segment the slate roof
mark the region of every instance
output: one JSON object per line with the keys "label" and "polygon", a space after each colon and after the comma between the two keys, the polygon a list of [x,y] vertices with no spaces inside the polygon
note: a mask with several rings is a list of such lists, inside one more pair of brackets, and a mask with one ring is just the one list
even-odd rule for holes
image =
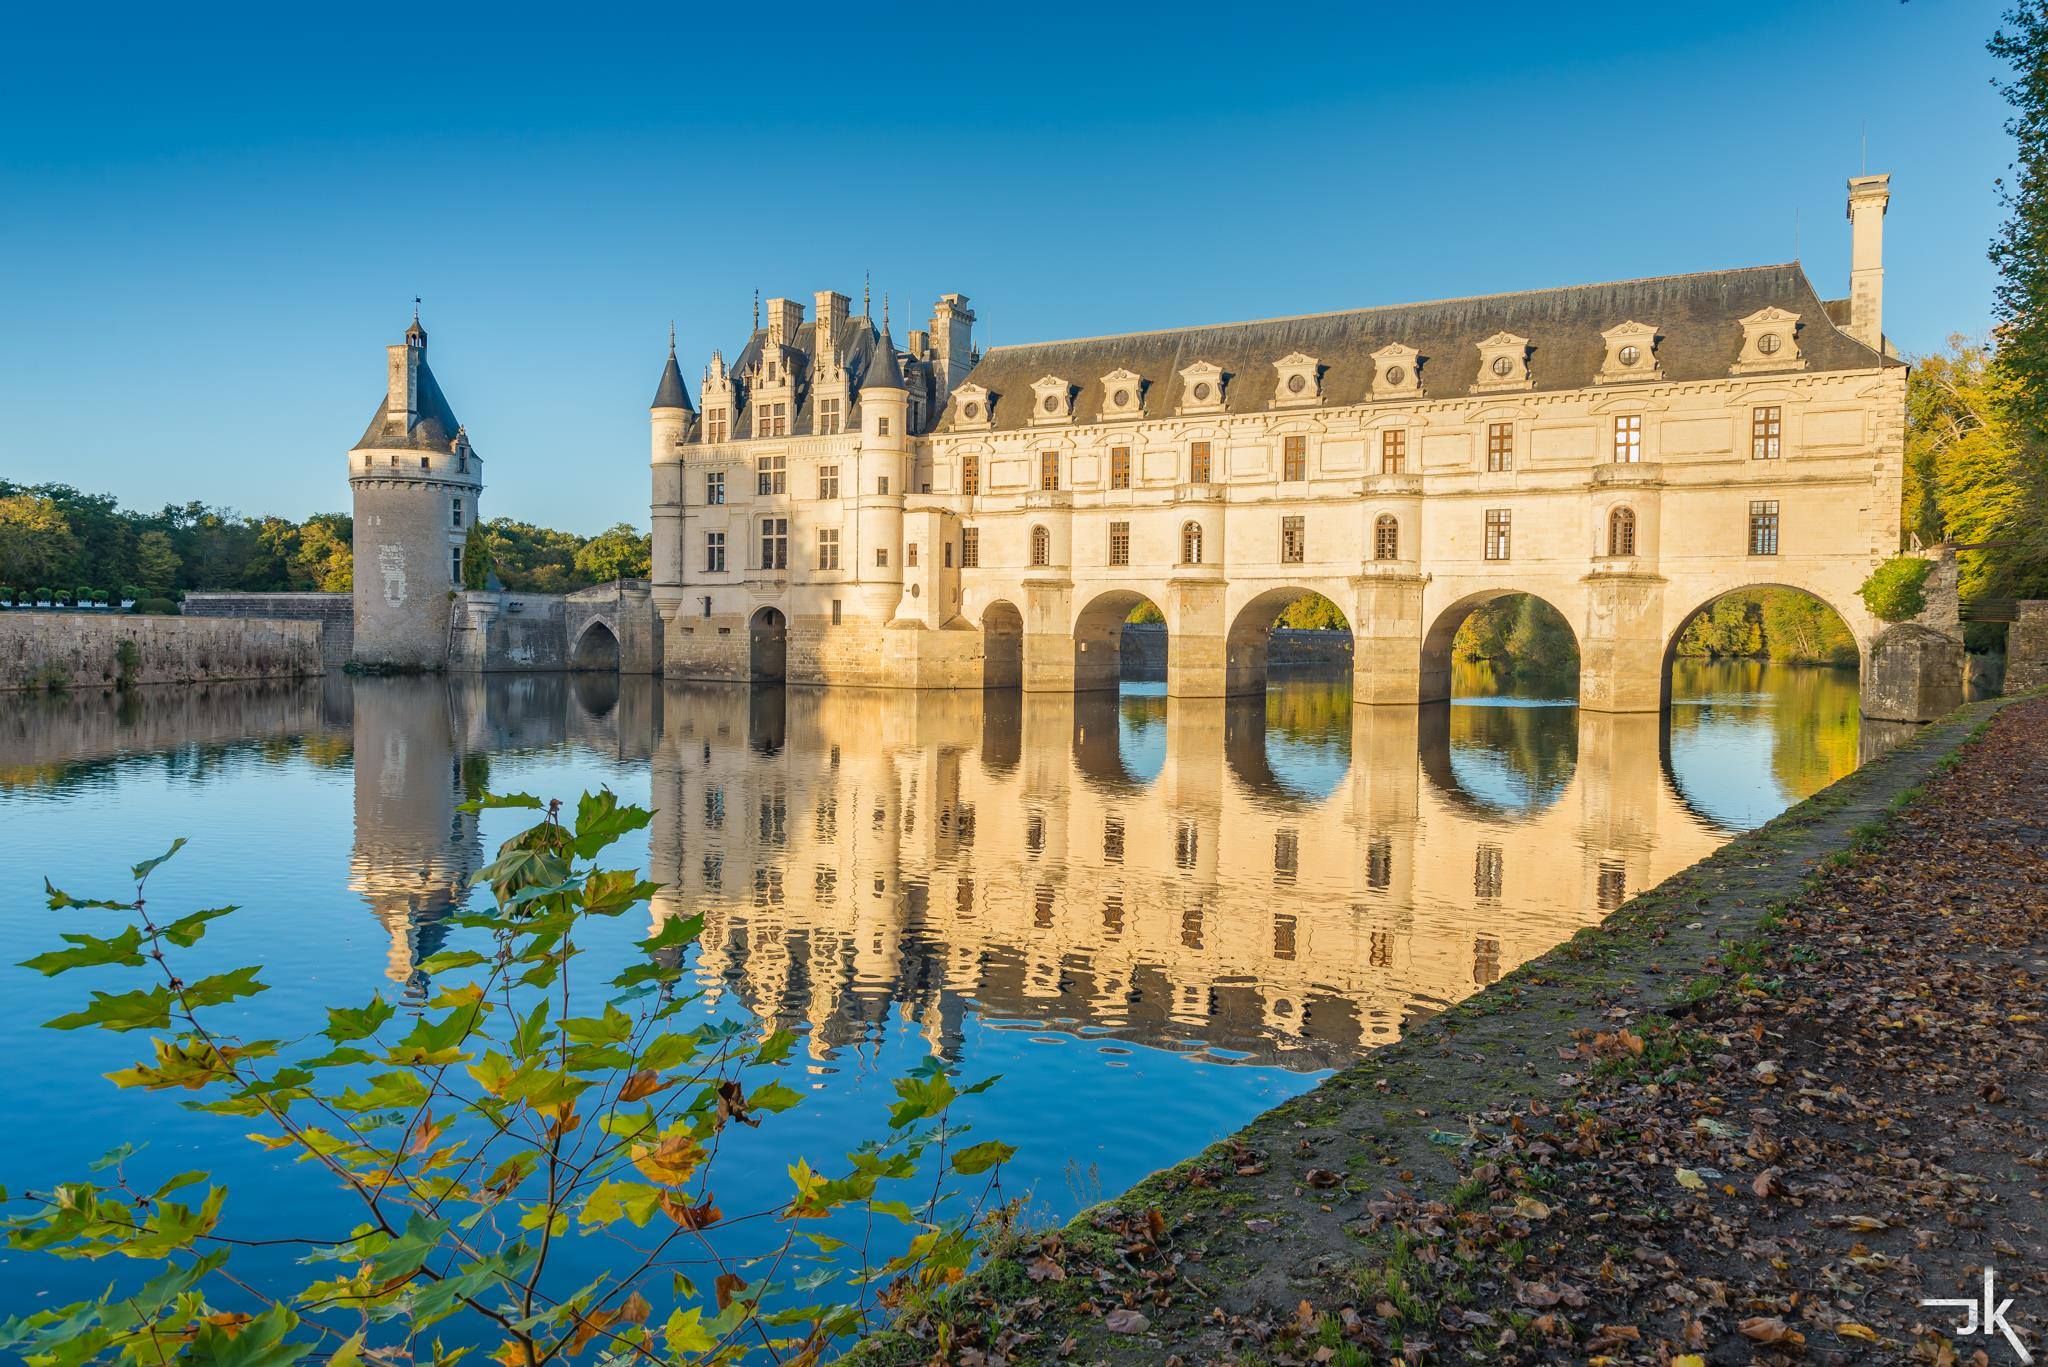
{"label": "slate roof", "polygon": [[[859,397],[881,352],[881,339],[870,317],[850,314],[837,328],[836,349],[850,376],[850,407],[842,417],[842,431],[857,430],[860,416]],[[818,320],[803,322],[781,349],[781,359],[792,367],[796,376],[796,407],[791,416],[789,435],[795,437],[815,434],[815,392],[811,380],[817,354]],[[770,345],[766,328],[757,328],[727,370],[735,385],[735,411],[731,416],[729,440],[752,439],[752,412],[746,382]],[[928,427],[938,405],[933,368],[926,360],[895,353],[900,387],[923,397]],[[701,431],[690,440],[702,441]]]}
{"label": "slate roof", "polygon": [[448,452],[462,426],[457,420],[422,354],[419,362],[417,392],[418,416],[407,432],[403,418],[389,418],[383,398],[356,449],[401,449]]}
{"label": "slate roof", "polygon": [[[1225,371],[1225,413],[1267,412],[1274,396],[1275,362],[1296,351],[1317,357],[1322,367],[1324,407],[1368,401],[1374,352],[1393,342],[1416,347],[1423,399],[1466,396],[1478,375],[1481,340],[1503,331],[1530,339],[1529,368],[1536,393],[1589,387],[1606,358],[1602,331],[1629,320],[1657,327],[1656,362],[1666,382],[1726,378],[1741,348],[1741,318],[1772,305],[1800,315],[1798,342],[1809,371],[1867,370],[1888,362],[1841,330],[1796,263],[1065,341],[991,348],[964,381],[990,390],[993,429],[1021,430],[1031,426],[1032,382],[1050,374],[1078,387],[1073,422],[1099,422],[1105,398],[1100,378],[1121,368],[1143,377],[1143,416],[1171,416],[1182,403],[1181,369],[1205,360]],[[956,430],[951,404],[937,430]]]}
{"label": "slate roof", "polygon": [[886,389],[901,390],[906,388],[903,374],[892,339],[885,330],[860,385],[861,391]]}
{"label": "slate roof", "polygon": [[678,364],[675,351],[671,347],[651,408],[690,409],[691,403]]}

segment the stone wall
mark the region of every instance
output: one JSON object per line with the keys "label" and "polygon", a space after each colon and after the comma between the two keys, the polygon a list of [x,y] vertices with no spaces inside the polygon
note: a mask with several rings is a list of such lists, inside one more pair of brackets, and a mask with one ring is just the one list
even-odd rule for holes
{"label": "stone wall", "polygon": [[2015,619],[2008,631],[2004,689],[2009,694],[2017,694],[2048,685],[2048,600],[2028,600],[2017,603]]}
{"label": "stone wall", "polygon": [[[1314,669],[1350,673],[1353,660],[1353,642],[1349,631],[1277,628],[1270,633],[1266,661],[1268,669]],[[1167,662],[1168,632],[1160,623],[1125,624],[1121,641],[1121,667],[1125,677],[1164,677]]]}
{"label": "stone wall", "polygon": [[555,671],[566,668],[565,601],[562,596],[474,590],[457,594],[448,639],[446,666],[450,672]]}
{"label": "stone wall", "polygon": [[[77,689],[226,680],[288,678],[323,675],[322,628],[318,622],[30,611],[0,611],[0,691],[60,686]],[[137,646],[133,666],[124,671],[117,652],[124,639]]]}
{"label": "stone wall", "polygon": [[353,650],[354,599],[350,593],[274,593],[188,592],[181,608],[184,617],[239,618],[266,620],[308,620],[321,624],[323,661],[330,673],[344,668]]}

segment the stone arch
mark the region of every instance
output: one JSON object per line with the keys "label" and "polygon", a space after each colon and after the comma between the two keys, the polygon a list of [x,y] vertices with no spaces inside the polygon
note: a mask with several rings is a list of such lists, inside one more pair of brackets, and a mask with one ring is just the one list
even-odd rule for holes
{"label": "stone arch", "polygon": [[[1072,633],[1074,654],[1074,692],[1118,689],[1122,675],[1122,641],[1124,624],[1132,611],[1142,604],[1150,604],[1164,615],[1161,605],[1144,593],[1127,589],[1112,589],[1099,593],[1077,612]],[[1171,668],[1172,634],[1169,621],[1167,648],[1169,675]]]}
{"label": "stone arch", "polygon": [[786,679],[787,649],[787,618],[774,606],[764,606],[754,613],[749,622],[749,679],[758,682],[778,682]]}
{"label": "stone arch", "polygon": [[1672,698],[1674,668],[1679,658],[1677,646],[1689,627],[1718,603],[1736,593],[1769,589],[1793,591],[1811,599],[1827,610],[1846,631],[1858,654],[1857,665],[1867,674],[1870,655],[1870,645],[1858,635],[1851,617],[1825,595],[1807,586],[1775,580],[1732,583],[1718,588],[1679,617],[1666,635],[1661,663],[1660,696],[1662,703],[1667,710]]}
{"label": "stone arch", "polygon": [[[1420,655],[1420,700],[1424,702],[1444,701],[1452,697],[1452,645],[1459,628],[1479,608],[1503,598],[1519,595],[1530,596],[1557,612],[1573,635],[1574,646],[1580,653],[1580,667],[1583,668],[1583,642],[1571,616],[1546,594],[1522,588],[1502,587],[1479,590],[1456,600],[1440,611],[1424,635]],[[1573,696],[1578,694],[1579,680],[1575,672],[1573,680]]]}
{"label": "stone arch", "polygon": [[1346,632],[1356,635],[1349,617],[1335,598],[1305,585],[1291,584],[1265,589],[1239,607],[1227,628],[1225,692],[1228,696],[1262,694],[1268,685],[1270,635],[1280,614],[1291,604],[1309,595],[1320,596],[1333,604],[1344,619]]}
{"label": "stone arch", "polygon": [[983,611],[981,621],[983,636],[983,689],[1014,689],[1021,686],[1023,674],[1023,641],[1024,619],[1016,604],[1002,598],[988,604]]}
{"label": "stone arch", "polygon": [[620,642],[611,624],[601,617],[594,617],[583,626],[570,652],[569,667],[572,671],[618,672],[620,664]]}

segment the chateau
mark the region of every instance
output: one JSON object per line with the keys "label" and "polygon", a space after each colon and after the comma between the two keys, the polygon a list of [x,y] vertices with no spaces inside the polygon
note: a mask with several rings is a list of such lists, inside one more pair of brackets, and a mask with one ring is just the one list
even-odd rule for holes
{"label": "chateau", "polygon": [[461,589],[463,539],[479,515],[483,466],[429,370],[419,320],[388,353],[386,395],[348,462],[357,511],[353,657],[361,664],[472,670],[594,667],[693,679],[1068,692],[1115,687],[1125,619],[1148,602],[1165,618],[1167,694],[1218,698],[1263,690],[1270,630],[1286,605],[1313,591],[1338,605],[1350,625],[1355,701],[1416,704],[1448,697],[1452,636],[1474,608],[1508,593],[1532,593],[1558,609],[1578,636],[1582,707],[1626,713],[1661,709],[1674,642],[1689,619],[1731,590],[1776,584],[1808,591],[1840,613],[1860,647],[1865,711],[1897,719],[1937,717],[1960,700],[1962,653],[1951,594],[1923,620],[1889,628],[1866,612],[1856,588],[1898,546],[1907,369],[1884,344],[1882,239],[1888,176],[1848,182],[1852,267],[1845,296],[1824,300],[1797,263],[979,350],[967,296],[945,293],[903,344],[838,291],[769,301],[734,356],[714,351],[693,399],[672,340],[651,407],[653,575],[563,597]]}
{"label": "chateau", "polygon": [[653,587],[668,677],[1064,691],[1115,686],[1123,621],[1147,601],[1166,618],[1170,696],[1225,696],[1263,689],[1267,636],[1280,610],[1311,590],[1338,604],[1352,625],[1357,700],[1407,704],[1447,697],[1451,636],[1474,607],[1509,592],[1536,593],[1564,613],[1582,646],[1581,705],[1601,711],[1657,711],[1671,645],[1688,619],[1726,591],[1770,583],[1808,590],[1839,612],[1858,640],[1871,686],[1873,658],[1894,650],[1909,693],[1960,658],[1938,630],[1876,622],[1855,595],[1871,568],[1898,550],[1906,367],[1884,350],[1882,236],[1889,178],[1865,175],[1848,183],[1853,261],[1847,296],[1823,300],[1797,263],[975,351],[967,297],[946,293],[903,347],[833,290],[802,304],[775,298],[732,361],[715,352],[693,402],[672,348],[652,405]]}

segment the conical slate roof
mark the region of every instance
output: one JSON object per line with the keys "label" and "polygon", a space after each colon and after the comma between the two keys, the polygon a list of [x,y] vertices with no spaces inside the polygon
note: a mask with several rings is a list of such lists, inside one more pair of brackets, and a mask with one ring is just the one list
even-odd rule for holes
{"label": "conical slate roof", "polygon": [[906,390],[904,378],[891,337],[885,330],[860,386],[863,393],[872,390]]}
{"label": "conical slate roof", "polygon": [[447,452],[463,426],[456,418],[422,354],[418,363],[417,386],[417,419],[408,430],[403,415],[392,416],[382,400],[363,437],[353,449],[402,449]]}
{"label": "conical slate roof", "polygon": [[651,407],[655,409],[691,409],[691,403],[679,368],[675,351],[671,348]]}

